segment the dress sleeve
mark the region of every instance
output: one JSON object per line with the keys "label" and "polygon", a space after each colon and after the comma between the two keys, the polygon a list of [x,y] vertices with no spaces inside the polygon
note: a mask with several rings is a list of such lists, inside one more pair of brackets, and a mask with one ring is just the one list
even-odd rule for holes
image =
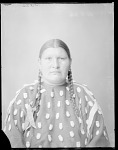
{"label": "dress sleeve", "polygon": [[95,99],[91,91],[89,91],[86,87],[85,90],[86,95],[85,97],[87,101],[88,114],[86,122],[87,126],[87,131],[88,141],[88,145],[87,143],[86,147],[109,147],[110,145],[109,139],[108,136],[106,127],[104,123],[104,119],[102,111],[99,105]]}
{"label": "dress sleeve", "polygon": [[102,114],[99,114],[97,111],[96,113],[93,120],[91,129],[90,130],[91,139],[88,145],[86,146],[89,147],[106,147],[110,146],[109,140],[107,132],[106,127],[104,124],[104,120]]}
{"label": "dress sleeve", "polygon": [[23,126],[24,128],[25,112],[26,114],[25,108],[23,102],[24,98],[23,100],[22,92],[18,92],[15,97],[10,103],[7,111],[7,116],[5,122],[5,126],[4,131],[8,138],[10,142],[12,148],[20,148],[18,147],[22,148],[25,147],[24,142],[23,131],[24,133]]}

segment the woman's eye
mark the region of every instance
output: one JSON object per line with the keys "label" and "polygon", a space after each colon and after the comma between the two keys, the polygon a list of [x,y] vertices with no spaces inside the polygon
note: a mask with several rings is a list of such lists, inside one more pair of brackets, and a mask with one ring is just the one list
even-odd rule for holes
{"label": "woman's eye", "polygon": [[61,58],[59,59],[64,60],[66,58]]}
{"label": "woman's eye", "polygon": [[46,60],[51,60],[51,57],[47,57]]}

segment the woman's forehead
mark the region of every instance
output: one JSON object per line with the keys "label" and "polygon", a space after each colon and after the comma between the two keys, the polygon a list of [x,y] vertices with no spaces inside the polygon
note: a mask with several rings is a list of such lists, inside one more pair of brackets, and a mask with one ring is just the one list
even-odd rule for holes
{"label": "woman's forehead", "polygon": [[42,57],[49,56],[68,56],[65,50],[66,49],[64,49],[60,47],[56,48],[49,48],[45,49],[43,53],[42,52]]}

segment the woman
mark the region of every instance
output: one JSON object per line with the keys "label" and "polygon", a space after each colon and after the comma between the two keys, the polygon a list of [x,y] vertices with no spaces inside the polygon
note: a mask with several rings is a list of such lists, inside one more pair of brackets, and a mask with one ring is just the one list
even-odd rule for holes
{"label": "woman", "polygon": [[71,65],[71,57],[69,49],[66,44],[62,41],[58,39],[53,39],[46,42],[42,47],[40,51],[39,60],[39,77],[38,82],[29,85],[25,85],[22,89],[17,92],[15,98],[11,101],[8,109],[8,113],[6,118],[5,129],[4,131],[9,139],[12,147],[49,147],[104,147],[109,146],[109,141],[107,131],[105,126],[102,112],[94,97],[92,93],[86,86],[73,82],[72,78]]}

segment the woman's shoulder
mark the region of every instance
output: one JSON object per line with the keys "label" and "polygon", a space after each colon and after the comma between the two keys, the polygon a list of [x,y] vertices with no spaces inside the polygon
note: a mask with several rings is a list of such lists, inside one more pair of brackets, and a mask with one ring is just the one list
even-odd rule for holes
{"label": "woman's shoulder", "polygon": [[28,84],[24,84],[22,88],[17,91],[16,94],[24,91],[33,91],[36,87],[37,89],[38,81],[39,80],[36,80],[32,83]]}
{"label": "woman's shoulder", "polygon": [[89,100],[87,99],[89,99],[95,102],[96,100],[93,93],[88,87],[86,84],[82,84],[75,81],[73,81],[73,84],[74,88],[80,96],[85,97],[85,99]]}
{"label": "woman's shoulder", "polygon": [[81,92],[83,90],[92,95],[93,95],[93,94],[88,87],[87,84],[82,84],[78,82],[77,83],[74,79],[73,81],[73,85],[75,89],[76,88],[78,92]]}
{"label": "woman's shoulder", "polygon": [[13,106],[14,105],[18,107],[19,106],[21,105],[19,104],[24,104],[29,103],[30,98],[32,100],[34,96],[37,91],[37,88],[38,82],[36,79],[33,83],[29,84],[25,84],[17,91],[16,92],[15,97],[10,101],[7,111],[9,113],[12,105]]}
{"label": "woman's shoulder", "polygon": [[103,114],[100,106],[93,93],[88,87],[86,84],[82,84],[78,83],[75,81],[73,81],[73,83],[74,87],[79,95],[79,97],[80,97],[82,101],[86,102],[88,105],[93,106],[99,110],[100,114]]}

